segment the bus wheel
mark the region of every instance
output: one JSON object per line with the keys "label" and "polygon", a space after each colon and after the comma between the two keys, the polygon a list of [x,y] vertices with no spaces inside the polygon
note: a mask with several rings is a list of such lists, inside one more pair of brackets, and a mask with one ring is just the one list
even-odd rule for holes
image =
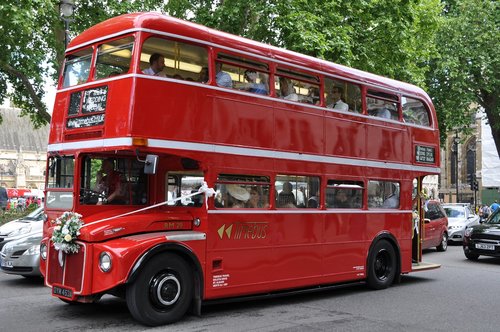
{"label": "bus wheel", "polygon": [[191,270],[186,262],[178,256],[171,254],[159,255],[151,259],[140,273],[136,280],[127,286],[126,293],[126,300],[129,310],[134,318],[138,321],[149,326],[156,326],[176,322],[185,314],[189,307],[193,296],[193,279]]}
{"label": "bus wheel", "polygon": [[369,287],[373,289],[385,289],[393,283],[397,272],[396,255],[393,247],[387,240],[380,240],[375,245],[371,251],[369,256],[368,267],[368,273],[367,282]]}

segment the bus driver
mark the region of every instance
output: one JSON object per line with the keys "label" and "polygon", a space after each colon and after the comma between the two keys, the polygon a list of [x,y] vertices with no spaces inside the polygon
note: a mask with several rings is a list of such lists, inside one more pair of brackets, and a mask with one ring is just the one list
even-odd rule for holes
{"label": "bus driver", "polygon": [[121,204],[123,203],[121,195],[121,181],[119,172],[115,171],[114,166],[114,161],[111,159],[106,159],[102,161],[101,169],[97,173],[96,177],[97,191],[104,194],[105,198],[97,203],[97,205],[108,204]]}

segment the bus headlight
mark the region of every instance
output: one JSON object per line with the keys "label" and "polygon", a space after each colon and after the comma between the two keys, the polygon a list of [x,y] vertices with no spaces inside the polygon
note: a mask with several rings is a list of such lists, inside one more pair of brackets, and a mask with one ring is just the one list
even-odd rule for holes
{"label": "bus headlight", "polygon": [[47,256],[47,245],[44,243],[43,242],[40,246],[40,254],[42,259],[45,260],[46,260]]}
{"label": "bus headlight", "polygon": [[108,272],[111,270],[112,264],[112,260],[111,255],[107,252],[103,252],[100,254],[99,261],[99,268],[104,272]]}

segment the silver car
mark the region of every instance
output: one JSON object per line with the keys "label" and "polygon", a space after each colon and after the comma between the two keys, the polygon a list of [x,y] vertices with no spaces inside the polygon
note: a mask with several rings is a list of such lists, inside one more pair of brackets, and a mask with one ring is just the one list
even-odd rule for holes
{"label": "silver car", "polygon": [[443,208],[447,214],[448,220],[448,231],[449,235],[448,242],[452,242],[461,243],[463,239],[465,229],[470,226],[479,224],[480,217],[472,212],[469,204],[465,203],[457,203],[453,204],[443,204]]}
{"label": "silver car", "polygon": [[12,274],[21,275],[27,277],[41,277],[40,266],[40,244],[43,233],[43,221],[36,221],[31,231],[23,237],[6,243],[5,244],[0,252],[0,267],[2,271],[8,274]]}

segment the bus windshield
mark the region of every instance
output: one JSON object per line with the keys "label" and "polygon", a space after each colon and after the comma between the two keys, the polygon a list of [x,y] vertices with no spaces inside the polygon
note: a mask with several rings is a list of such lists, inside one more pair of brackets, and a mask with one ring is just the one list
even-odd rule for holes
{"label": "bus windshield", "polygon": [[46,206],[47,208],[62,209],[71,209],[73,204],[73,192],[74,174],[74,156],[61,156],[60,155],[49,157],[47,183]]}
{"label": "bus windshield", "polygon": [[101,205],[105,204],[116,205],[142,205],[147,203],[147,185],[146,176],[143,171],[144,164],[138,161],[134,158],[116,157],[110,158],[102,156],[97,157],[93,156],[89,156],[83,158],[83,164],[81,169],[80,198],[80,204],[85,205]]}
{"label": "bus windshield", "polygon": [[75,85],[81,84],[87,82],[89,77],[92,57],[93,48],[87,48],[77,52],[68,56],[65,61],[63,81],[63,87],[69,87]]}

